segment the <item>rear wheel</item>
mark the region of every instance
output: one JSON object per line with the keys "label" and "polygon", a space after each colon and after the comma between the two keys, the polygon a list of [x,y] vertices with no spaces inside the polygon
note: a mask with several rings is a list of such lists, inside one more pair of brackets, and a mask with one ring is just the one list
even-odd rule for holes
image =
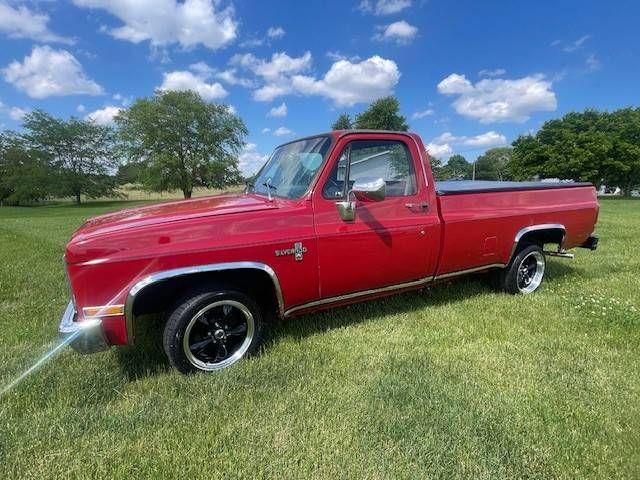
{"label": "rear wheel", "polygon": [[506,268],[498,274],[496,278],[497,286],[501,289],[509,293],[516,294],[518,293],[527,294],[531,293],[538,289],[543,280],[546,266],[545,256],[541,247],[537,245],[528,245],[521,249],[514,257]]}
{"label": "rear wheel", "polygon": [[260,345],[263,321],[261,311],[252,299],[242,292],[229,290],[209,292],[193,292],[177,302],[177,306],[169,313],[164,330],[164,349],[172,365],[182,373],[209,372],[229,367],[241,359],[255,353]]}

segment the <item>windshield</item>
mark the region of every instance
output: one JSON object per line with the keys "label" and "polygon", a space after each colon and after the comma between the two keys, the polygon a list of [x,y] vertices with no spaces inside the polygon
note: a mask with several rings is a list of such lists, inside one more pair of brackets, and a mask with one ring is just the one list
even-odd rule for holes
{"label": "windshield", "polygon": [[312,181],[322,164],[329,149],[331,141],[329,136],[321,136],[289,143],[276,148],[267,162],[264,166],[250,183],[248,190],[256,193],[292,199],[300,198],[308,189]]}

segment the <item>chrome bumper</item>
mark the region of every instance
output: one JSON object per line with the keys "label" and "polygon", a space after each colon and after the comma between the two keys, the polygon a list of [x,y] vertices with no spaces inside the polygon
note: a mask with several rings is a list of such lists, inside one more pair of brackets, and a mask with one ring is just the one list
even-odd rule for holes
{"label": "chrome bumper", "polygon": [[100,319],[91,319],[80,322],[75,322],[76,312],[73,303],[69,301],[58,328],[60,338],[64,341],[68,341],[72,348],[78,352],[83,354],[99,352],[107,349],[109,345],[104,334],[102,327],[102,323]]}

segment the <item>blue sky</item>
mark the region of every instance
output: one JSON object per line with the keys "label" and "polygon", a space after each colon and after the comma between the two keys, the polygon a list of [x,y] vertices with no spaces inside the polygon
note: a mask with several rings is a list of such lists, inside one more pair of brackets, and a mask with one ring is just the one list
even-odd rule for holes
{"label": "blue sky", "polygon": [[240,163],[246,174],[255,170],[275,145],[299,136],[326,131],[340,113],[358,114],[374,99],[392,93],[397,95],[412,130],[421,134],[432,153],[444,159],[453,153],[462,153],[471,161],[488,148],[511,142],[518,134],[536,131],[545,120],[590,107],[608,109],[638,105],[640,78],[640,2],[544,1],[346,0],[342,1],[104,0],[26,1],[0,0],[0,127],[18,130],[22,113],[38,107],[64,118],[74,115],[105,124],[135,97],[152,95],[156,88],[194,88],[207,100],[229,104],[244,119],[251,133]]}

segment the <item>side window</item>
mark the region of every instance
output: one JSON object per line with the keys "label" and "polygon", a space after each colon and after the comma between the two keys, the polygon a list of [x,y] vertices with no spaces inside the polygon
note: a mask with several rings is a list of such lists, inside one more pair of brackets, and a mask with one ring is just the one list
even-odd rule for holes
{"label": "side window", "polygon": [[[345,198],[345,178],[348,173],[348,189],[352,187],[355,180],[364,177],[370,177],[383,178],[387,184],[386,193],[387,197],[395,197],[412,195],[417,192],[416,178],[412,159],[406,145],[399,141],[353,141],[343,151],[339,160],[334,167],[323,188],[323,197],[329,199]],[[347,160],[350,149],[350,164],[347,170]]]}

